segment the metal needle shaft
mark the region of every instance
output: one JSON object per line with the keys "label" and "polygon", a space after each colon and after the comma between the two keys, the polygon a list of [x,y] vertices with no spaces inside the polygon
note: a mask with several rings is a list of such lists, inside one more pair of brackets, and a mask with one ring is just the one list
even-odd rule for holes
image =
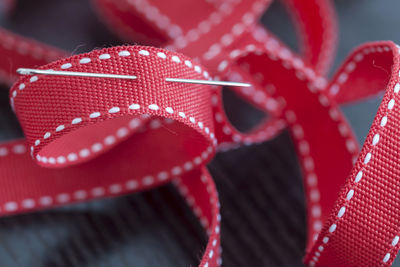
{"label": "metal needle shaft", "polygon": [[[105,78],[128,79],[137,79],[137,77],[132,75],[124,75],[112,74],[96,73],[78,72],[66,71],[44,70],[33,69],[27,68],[19,68],[16,73],[23,75],[29,75],[36,74],[45,75],[68,76],[91,77]],[[233,86],[246,87],[250,87],[251,85],[247,83],[234,82],[226,81],[201,80],[192,79],[170,78],[166,78],[166,81],[171,82],[187,83],[196,84],[214,85],[219,86]]]}
{"label": "metal needle shaft", "polygon": [[93,73],[79,72],[65,71],[43,70],[32,69],[26,68],[21,68],[17,69],[17,73],[24,75],[39,74],[46,75],[67,76],[91,77],[108,78],[129,79],[137,79],[137,77],[132,75],[125,75],[111,74]]}
{"label": "metal needle shaft", "polygon": [[236,82],[224,81],[203,80],[188,79],[172,78],[166,78],[166,81],[171,82],[189,83],[194,84],[216,85],[219,86],[231,86],[246,87],[250,87],[251,85],[252,84]]}

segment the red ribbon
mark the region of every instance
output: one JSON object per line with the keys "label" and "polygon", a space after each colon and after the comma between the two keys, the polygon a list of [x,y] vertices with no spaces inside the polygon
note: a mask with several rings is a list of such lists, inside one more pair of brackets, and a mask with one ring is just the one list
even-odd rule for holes
{"label": "red ribbon", "polygon": [[[0,62],[1,78],[8,83],[14,76],[15,68],[42,65],[39,69],[47,69],[137,75],[137,80],[104,79],[81,77],[60,77],[37,75],[21,77],[10,90],[10,99],[27,139],[5,143],[0,146],[0,193],[1,213],[7,215],[97,198],[123,194],[151,188],[173,180],[209,234],[209,243],[199,266],[217,266],[220,262],[219,238],[220,220],[218,199],[214,184],[205,166],[217,150],[269,140],[286,127],[290,129],[303,172],[308,208],[308,241],[305,263],[312,266],[390,266],[399,248],[399,206],[398,173],[400,169],[398,132],[399,50],[392,42],[369,43],[354,51],[329,83],[323,76],[333,56],[336,25],[330,1],[315,0],[311,1],[285,0],[297,24],[303,49],[302,57],[298,57],[256,22],[271,1],[187,1],[176,6],[166,1],[134,0],[94,0],[95,6],[109,26],[128,40],[140,40],[149,44],[163,46],[191,56],[194,60],[175,52],[144,46],[125,46],[103,49],[50,62],[65,55],[61,52],[4,31],[0,32],[0,52],[12,59],[14,68],[9,68],[8,62]],[[165,77],[195,79],[225,79],[249,82],[253,87],[233,90],[247,101],[271,115],[249,133],[241,133],[230,124],[224,112],[220,88],[201,85],[192,85],[166,82]],[[351,102],[377,93],[386,87],[384,97],[361,153],[350,127],[338,108],[338,104]]]}

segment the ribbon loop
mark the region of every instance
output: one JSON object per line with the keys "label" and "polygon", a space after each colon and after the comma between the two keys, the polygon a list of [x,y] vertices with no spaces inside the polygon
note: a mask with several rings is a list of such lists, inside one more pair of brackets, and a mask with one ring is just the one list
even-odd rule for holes
{"label": "ribbon loop", "polygon": [[[53,77],[42,75],[35,75],[22,78],[11,90],[10,97],[27,138],[31,146],[31,152],[38,164],[48,167],[63,167],[85,162],[103,153],[127,138],[138,129],[144,116],[150,115],[176,121],[167,124],[160,128],[156,119],[149,122],[149,128],[156,135],[165,135],[170,141],[169,154],[182,155],[180,165],[206,152],[204,160],[209,158],[216,143],[211,113],[208,108],[210,100],[210,90],[208,86],[180,84],[165,81],[165,77],[183,77],[193,79],[206,79],[207,75],[203,67],[178,54],[159,49],[137,46],[139,47],[117,47],[96,51],[55,62],[42,67],[44,69],[65,70],[96,73],[108,73],[137,76],[137,80],[105,79],[86,77]],[[158,151],[150,156],[154,161],[157,157],[164,169],[170,155],[163,159],[162,148],[156,149],[157,146],[166,146],[153,138],[148,138],[140,134],[141,142],[137,141],[135,146],[131,147],[133,154],[139,154],[140,150],[154,149]],[[140,155],[143,161],[142,165],[149,160]]]}

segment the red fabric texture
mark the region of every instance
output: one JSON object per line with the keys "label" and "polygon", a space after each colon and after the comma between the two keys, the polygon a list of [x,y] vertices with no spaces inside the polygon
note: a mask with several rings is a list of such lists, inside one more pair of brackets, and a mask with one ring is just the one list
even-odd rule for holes
{"label": "red fabric texture", "polygon": [[[0,77],[4,83],[15,79],[15,68],[41,65],[40,69],[135,75],[137,80],[33,75],[21,77],[10,90],[10,103],[17,115],[27,139],[0,144],[0,211],[3,216],[98,198],[144,190],[173,181],[195,213],[209,235],[209,242],[199,266],[220,266],[220,221],[218,197],[215,186],[205,167],[216,151],[268,140],[285,128],[290,129],[303,172],[307,203],[308,233],[307,249],[304,261],[308,266],[390,266],[399,248],[399,200],[398,175],[400,171],[398,125],[399,115],[399,49],[391,42],[368,43],[354,51],[329,83],[323,76],[334,54],[336,35],[336,22],[330,1],[316,0],[309,1],[285,0],[297,25],[303,50],[302,55],[296,55],[256,22],[269,4],[270,0],[258,1],[176,1],[173,6],[168,1],[132,0],[93,0],[94,5],[106,23],[126,39],[168,48],[177,52],[146,46],[126,46],[107,48],[66,58],[63,52],[2,30],[0,50],[13,63],[10,69],[8,61],[0,61]],[[232,88],[240,97],[271,115],[248,133],[241,133],[231,125],[225,114],[221,96],[221,88],[201,85],[166,82],[166,78],[235,80],[251,83],[251,88]],[[378,94],[384,87],[385,95],[361,152],[350,127],[337,105]],[[197,10],[188,18],[187,9]]]}

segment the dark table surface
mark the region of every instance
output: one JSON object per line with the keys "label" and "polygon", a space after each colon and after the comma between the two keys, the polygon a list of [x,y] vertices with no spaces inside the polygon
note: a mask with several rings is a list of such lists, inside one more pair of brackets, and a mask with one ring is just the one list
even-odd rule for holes
{"label": "dark table surface", "polygon": [[[152,191],[116,198],[90,202],[46,211],[0,219],[0,266],[197,266],[207,240],[199,223],[174,188],[168,185]],[[224,266],[302,266],[301,260],[304,252],[306,235],[305,222],[305,209],[302,183],[298,164],[288,132],[284,132],[271,141],[218,154],[209,167],[219,190],[222,209],[222,241]],[[15,14],[10,17],[0,16],[0,25],[19,33],[76,53],[88,51],[94,48],[120,44],[120,40],[99,21],[86,0],[20,0]],[[400,34],[397,27],[400,21],[398,14],[400,3],[396,0],[377,1],[371,0],[335,1],[339,17],[340,37],[338,54],[335,60],[335,69],[355,46],[367,41],[389,39],[399,42]],[[380,100],[373,99],[355,105],[342,107],[362,143],[367,133]],[[284,9],[275,2],[262,19],[263,24],[296,50],[296,42],[293,28]],[[0,141],[23,135],[8,104],[8,89],[4,85],[0,93]],[[243,105],[244,113],[228,107],[241,101],[228,91],[224,95],[232,122],[242,129],[259,120],[261,114]]]}

